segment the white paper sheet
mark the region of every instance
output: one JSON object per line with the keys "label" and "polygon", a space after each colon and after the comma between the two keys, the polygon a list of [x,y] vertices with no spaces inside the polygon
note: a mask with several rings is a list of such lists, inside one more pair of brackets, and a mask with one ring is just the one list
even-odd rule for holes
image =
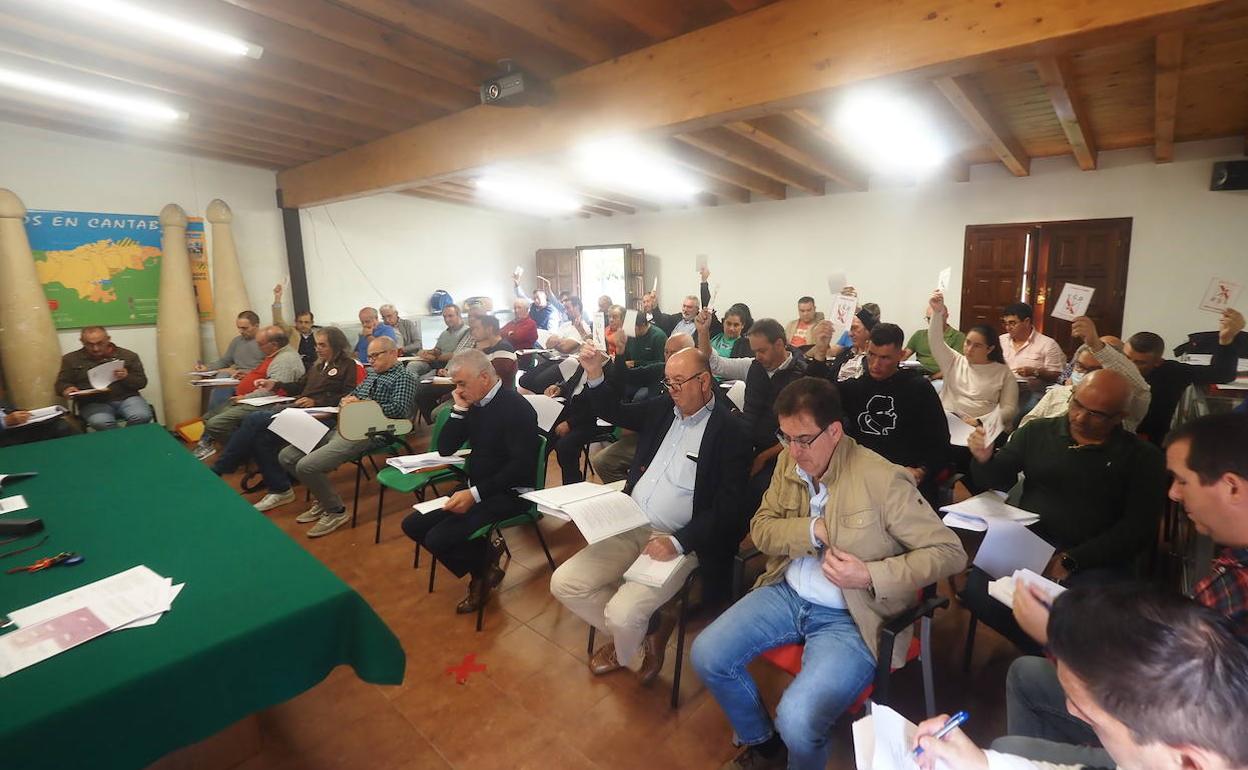
{"label": "white paper sheet", "polygon": [[658,278],[657,276],[653,279],[651,293],[657,295]]}
{"label": "white paper sheet", "polygon": [[259,396],[239,399],[238,403],[246,404],[259,407],[279,403],[294,401],[294,397],[275,395]]}
{"label": "white paper sheet", "polygon": [[632,339],[636,334],[636,324],[638,311],[630,309],[625,311],[624,317],[622,323],[622,327],[627,337]]}
{"label": "white paper sheet", "polygon": [[525,395],[524,397],[537,412],[537,424],[541,430],[549,432],[553,427],[564,409],[564,405],[558,401],[545,395]]}
{"label": "white paper sheet", "polygon": [[709,267],[709,259],[707,254],[697,254],[695,260],[696,264],[694,269],[699,272]]}
{"label": "white paper sheet", "polygon": [[1067,283],[1063,287],[1051,313],[1052,317],[1070,321],[1086,314],[1091,302],[1095,288],[1071,283]]}
{"label": "white paper sheet", "polygon": [[1028,569],[1038,574],[1043,573],[1056,549],[1020,523],[1006,519],[991,521],[973,563],[994,579],[1013,574],[1015,570]]}
{"label": "white paper sheet", "polygon": [[125,630],[149,626],[157,623],[164,613],[172,609],[172,603],[177,597],[185,586],[184,583],[173,585],[171,579],[165,578],[170,584],[167,590],[167,597],[160,611],[118,627],[113,630]]}
{"label": "white paper sheet", "polygon": [[836,295],[833,299],[828,317],[834,329],[834,335],[833,342],[842,333],[848,330],[852,323],[857,307],[857,298],[846,295]]}
{"label": "white paper sheet", "polygon": [[531,491],[521,494],[521,497],[530,501],[553,508],[561,508],[568,504],[592,497],[609,493],[615,490],[608,486],[591,482],[580,482]]}
{"label": "white paper sheet", "polygon": [[32,425],[55,419],[61,415],[65,414],[68,410],[58,404],[52,406],[28,410],[30,415],[26,422],[18,426],[8,426],[8,429],[20,429]]}
{"label": "white paper sheet", "polygon": [[104,634],[110,630],[110,626],[89,608],[80,607],[64,614],[0,636],[0,677],[5,677]]}
{"label": "white paper sheet", "polygon": [[9,617],[19,628],[34,624],[66,613],[85,606],[92,606],[100,597],[129,592],[150,593],[165,585],[165,579],[143,564],[57,595],[43,601],[10,612]]}
{"label": "white paper sheet", "polygon": [[274,418],[269,424],[268,429],[306,454],[311,453],[329,430],[329,426],[303,411],[287,409],[276,414]]}
{"label": "white paper sheet", "polygon": [[[873,703],[870,714],[854,722],[852,728],[856,770],[917,770],[918,766],[913,757],[913,749],[917,726],[889,707]],[[937,770],[950,770],[946,763],[938,761],[936,765]]]}
{"label": "white paper sheet", "polygon": [[607,327],[607,319],[605,314],[596,314],[593,322],[592,331],[592,338],[597,349],[601,351],[606,351],[605,331]]}
{"label": "white paper sheet", "polygon": [[830,294],[834,297],[841,294],[847,283],[846,273],[837,271],[829,274],[827,278],[827,284]]}
{"label": "white paper sheet", "polygon": [[315,406],[302,409],[304,412],[315,415],[318,414],[338,414],[340,411],[340,407],[336,406]]}
{"label": "white paper sheet", "polygon": [[113,360],[98,365],[87,371],[88,380],[94,389],[107,389],[112,383],[116,381],[115,373],[125,368],[124,362],[119,360]]}
{"label": "white paper sheet", "polygon": [[1200,309],[1216,313],[1220,313],[1234,305],[1243,286],[1238,282],[1216,277],[1211,280],[1199,306]]}
{"label": "white paper sheet", "polygon": [[551,331],[539,328],[536,333],[537,337],[537,343],[540,348],[544,349],[548,347],[548,341],[552,333]]}
{"label": "white paper sheet", "polygon": [[422,514],[427,514],[433,511],[441,509],[449,500],[450,496],[443,496],[438,498],[418,503],[412,506],[415,511]]}
{"label": "white paper sheet", "polygon": [[1208,366],[1212,365],[1212,354],[1197,354],[1190,353],[1182,355],[1180,359],[1183,363],[1196,366]]}
{"label": "white paper sheet", "polygon": [[612,491],[606,494],[598,495],[565,505],[562,509],[577,526],[587,543],[592,544],[633,529],[650,524],[648,517],[631,497],[621,492]]}
{"label": "white paper sheet", "polygon": [[1028,569],[1020,569],[1010,575],[988,582],[988,593],[992,597],[1008,607],[1013,607],[1014,595],[1020,585],[1029,585],[1037,588],[1048,597],[1050,603],[1059,595],[1067,590],[1065,587]]}
{"label": "white paper sheet", "polygon": [[27,509],[28,505],[23,495],[14,495],[0,499],[0,515]]}
{"label": "white paper sheet", "polygon": [[211,377],[193,381],[191,384],[197,387],[237,386],[239,381],[230,377]]}
{"label": "white paper sheet", "polygon": [[962,420],[959,416],[952,412],[946,411],[947,422],[950,434],[951,445],[960,446],[968,446],[969,437],[975,429]]}
{"label": "white paper sheet", "polygon": [[218,370],[213,370],[193,371],[186,373],[192,377],[211,377],[217,374]]}
{"label": "white paper sheet", "polygon": [[995,490],[989,490],[966,500],[941,507],[940,512],[946,514],[943,519],[947,526],[973,531],[984,531],[999,521],[1011,521],[1026,526],[1033,524],[1039,520],[1038,515],[1005,503],[1005,494]]}
{"label": "white paper sheet", "polygon": [[952,271],[952,267],[946,267],[938,273],[937,282],[937,290],[943,294],[947,291],[951,279]]}
{"label": "white paper sheet", "polygon": [[746,384],[744,380],[739,380],[732,383],[730,387],[727,389],[726,396],[739,410],[743,411],[745,398]]}
{"label": "white paper sheet", "polygon": [[462,466],[465,462],[465,457],[459,454],[444,456],[435,451],[418,454],[387,458],[386,462],[388,466],[397,468],[405,474],[436,467],[449,466]]}
{"label": "white paper sheet", "polygon": [[978,418],[985,433],[985,444],[989,446],[993,444],[1003,431],[1002,417],[999,405],[989,413]]}
{"label": "white paper sheet", "polygon": [[626,571],[622,577],[625,581],[638,583],[656,588],[661,588],[668,583],[689,557],[682,555],[666,561],[658,561],[643,552]]}

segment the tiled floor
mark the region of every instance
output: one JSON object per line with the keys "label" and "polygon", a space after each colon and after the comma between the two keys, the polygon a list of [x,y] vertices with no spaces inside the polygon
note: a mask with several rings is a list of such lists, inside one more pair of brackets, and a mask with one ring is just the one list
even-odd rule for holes
{"label": "tiled floor", "polygon": [[[498,594],[486,610],[484,631],[475,633],[472,617],[453,614],[467,584],[440,568],[434,593],[427,593],[429,561],[425,553],[419,571],[412,568],[413,545],[398,529],[411,499],[388,495],[380,545],[374,545],[375,484],[366,483],[359,525],[313,541],[293,519],[305,506],[301,501],[265,514],[363,595],[399,637],[407,654],[407,674],[402,686],[382,687],[364,683],[342,666],[315,688],[260,715],[264,736],[263,751],[239,768],[409,770],[441,768],[714,768],[733,755],[728,722],[687,665],[682,676],[681,707],[674,712],[667,706],[674,658],[675,633],[662,677],[651,688],[641,688],[627,671],[596,678],[585,668],[587,628],[549,595],[549,568],[533,533],[519,528],[506,533],[514,558]],[[967,731],[984,743],[1004,730],[1004,676],[1014,649],[989,631],[980,631],[971,674],[961,673],[961,657],[967,614],[956,605],[939,615],[934,630],[937,706],[941,710],[967,709],[973,716]],[[916,664],[895,676],[895,703],[911,720],[922,717],[921,682]],[[564,561],[584,544],[572,525],[548,519],[541,525],[557,561]],[[835,728],[832,768],[854,768],[847,717]],[[774,705],[788,677],[763,663],[753,665],[768,703]],[[487,668],[459,685],[447,670],[472,653]],[[355,470],[347,465],[334,478],[349,500]],[[710,620],[701,617],[690,625],[693,634]],[[557,481],[557,467],[551,464],[552,482]]]}

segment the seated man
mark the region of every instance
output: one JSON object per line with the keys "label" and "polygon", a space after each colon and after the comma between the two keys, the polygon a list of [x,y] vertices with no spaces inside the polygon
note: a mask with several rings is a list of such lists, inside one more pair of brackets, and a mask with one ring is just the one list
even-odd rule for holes
{"label": "seated man", "polygon": [[518,491],[533,487],[536,469],[538,437],[536,412],[518,392],[504,388],[487,356],[478,349],[457,353],[447,366],[454,383],[452,413],[439,435],[437,452],[450,456],[467,441],[473,452],[468,465],[470,488],[453,493],[442,509],[425,514],[411,513],[401,522],[404,533],[426,549],[458,577],[471,575],[467,596],[457,605],[456,613],[473,613],[487,600],[492,589],[500,584],[505,574],[498,564],[502,551],[498,546],[484,538],[469,540],[471,534],[486,525],[518,515],[528,509],[528,502],[518,497]]}
{"label": "seated man", "polygon": [[[590,342],[579,357],[596,415],[638,434],[639,445],[624,489],[645,513],[650,523],[587,546],[561,565],[551,578],[551,594],[586,622],[611,636],[611,640],[594,652],[588,664],[596,676],[627,667],[636,672],[644,685],[653,681],[661,669],[668,637],[676,624],[666,612],[652,626],[652,616],[678,592],[689,573],[701,563],[705,595],[718,599],[728,592],[732,558],[745,531],[745,512],[742,502],[749,443],[743,427],[714,393],[715,385],[704,356],[696,350],[683,350],[668,358],[665,374],[669,394],[639,403],[622,404],[613,390],[604,386],[603,359]],[[663,562],[684,554],[689,556],[660,589],[620,579],[642,553]]]}
{"label": "seated man", "polygon": [[[1248,415],[1220,414],[1200,418],[1171,432],[1166,449],[1167,467],[1171,475],[1170,498],[1182,505],[1196,531],[1211,538],[1218,546],[1211,573],[1195,584],[1192,598],[1228,620],[1233,633],[1248,645]],[[1089,764],[1104,764],[1103,749],[1084,748],[1086,744],[1098,745],[1095,733],[1085,721],[1064,711],[1066,696],[1053,665],[1044,657],[1023,657],[1012,663],[1007,680],[1008,737],[996,740],[993,749],[1045,761],[1077,760]],[[1050,614],[1044,603],[1048,599],[1031,591],[1015,593],[1014,613],[1020,625],[1038,644],[1048,644],[1047,628]]]}
{"label": "seated man", "polygon": [[63,416],[29,425],[31,412],[27,410],[18,410],[0,400],[0,447],[12,446],[53,439],[79,433]]}
{"label": "seated man", "polygon": [[[256,335],[260,328],[259,317],[254,311],[246,310],[239,313],[236,319],[236,328],[239,334],[231,340],[225,353],[216,360],[206,363],[196,363],[195,371],[217,370],[217,376],[240,378],[247,372],[255,368],[264,357],[256,341]],[[225,404],[235,391],[227,387],[215,387],[210,390],[208,405],[209,410]],[[281,294],[275,291],[275,296]]]}
{"label": "seated man", "polygon": [[422,339],[419,324],[414,320],[401,318],[398,311],[394,304],[385,304],[378,309],[383,323],[394,329],[399,336],[401,355],[414,355],[422,349]]}
{"label": "seated man", "polygon": [[[279,452],[287,445],[284,439],[267,429],[278,412],[285,408],[285,404],[270,409],[258,409],[245,415],[237,429],[230,435],[220,456],[210,468],[218,475],[230,474],[249,459],[254,459],[268,492],[255,506],[259,511],[266,511],[293,501],[295,497],[287,473],[278,461]],[[256,388],[269,392],[280,391],[297,398],[289,406],[301,409],[316,406],[336,406],[355,386],[359,368],[351,353],[351,347],[344,333],[335,326],[316,330],[318,360],[295,381],[259,378],[255,383]]]}
{"label": "seated man", "polygon": [[[468,322],[469,331],[477,349],[484,353],[490,360],[500,381],[505,389],[514,390],[516,385],[517,360],[514,350],[509,343],[501,339],[498,320],[494,315],[471,316]],[[416,399],[418,409],[429,423],[433,424],[433,412],[440,402],[453,391],[454,385],[427,383],[419,383]]]}
{"label": "seated man", "polygon": [[[637,433],[624,429],[617,440],[594,454],[589,461],[602,483],[610,483],[627,478],[638,444]],[[628,369],[618,357],[607,372],[612,381],[622,392],[629,387],[652,387],[657,389],[663,378],[664,370],[651,367]],[[679,351],[694,347],[693,338],[684,334],[677,334],[668,338],[664,345],[663,354],[666,361]]]}
{"label": "seated man", "polygon": [[704,309],[698,316],[698,348],[709,359],[711,371],[717,376],[745,381],[744,406],[742,410],[752,445],[752,461],[749,473],[747,508],[751,510],[756,508],[770,482],[781,447],[776,435],[779,424],[772,407],[778,395],[788,384],[805,375],[806,365],[803,357],[791,351],[786,342],[786,332],[777,321],[767,318],[756,320],[747,334],[753,354],[753,358],[722,358],[711,349],[710,313]]}
{"label": "seated man", "polygon": [[125,365],[114,373],[114,380],[108,385],[106,393],[81,396],[76,399],[79,414],[89,427],[97,431],[114,428],[119,417],[129,425],[149,423],[154,420],[154,411],[139,393],[148,383],[142,363],[137,354],[113,344],[107,330],[101,326],[88,326],[81,329],[80,338],[83,348],[63,355],[59,372],[54,387],[57,394],[67,398],[77,391],[92,389],[88,374],[89,370],[107,361],[120,360]]}
{"label": "seated man", "polygon": [[[913,333],[901,354],[902,360],[908,359],[913,355],[920,364],[922,372],[934,380],[940,379],[942,375],[939,364],[932,355],[928,329],[932,310],[929,304],[925,309],[923,327]],[[946,316],[943,332],[943,337],[946,344],[951,350],[962,351],[965,341],[965,334],[949,324]]]}
{"label": "seated man", "polygon": [[418,355],[418,360],[409,363],[408,370],[417,379],[431,371],[443,368],[456,352],[472,348],[475,343],[469,332],[469,328],[464,322],[458,306],[451,304],[443,308],[442,315],[446,328],[438,337],[433,349],[421,351]]}
{"label": "seated man", "polygon": [[1138,427],[1139,434],[1155,445],[1162,446],[1171,425],[1174,413],[1184,392],[1189,385],[1204,385],[1230,382],[1236,378],[1237,358],[1234,345],[1237,336],[1245,327],[1245,317],[1237,310],[1229,309],[1224,311],[1219,321],[1218,342],[1208,366],[1199,366],[1165,359],[1166,346],[1162,338],[1151,332],[1139,332],[1128,339],[1124,352],[1135,364],[1151,388],[1152,396],[1148,411]]}
{"label": "seated man", "polygon": [[937,508],[937,484],[940,473],[952,464],[948,422],[938,395],[927,380],[915,370],[901,370],[903,332],[896,324],[880,323],[871,330],[865,374],[838,384],[846,418],[845,432],[860,444],[878,453],[890,461],[907,469],[914,477],[919,490],[930,504]]}
{"label": "seated man", "polygon": [[1025,414],[1039,401],[1046,386],[1057,381],[1066,363],[1066,357],[1055,340],[1035,330],[1032,309],[1027,303],[1018,302],[1007,305],[1003,311],[1002,322],[1006,333],[1000,334],[1000,347],[1008,367],[1019,377],[1025,379],[1026,383],[1020,383],[1019,414]]}
{"label": "seated man", "polygon": [[809,296],[802,296],[797,302],[798,318],[788,323],[784,330],[785,336],[789,345],[795,348],[803,348],[813,345],[815,341],[812,331],[815,324],[824,319],[823,314],[816,311],[815,300]]}
{"label": "seated man", "polygon": [[[1248,648],[1235,638],[1218,615],[1186,599],[1128,585],[1109,588],[1072,590],[1057,597],[1047,627],[1050,651],[1056,662],[1058,676],[1067,693],[1066,708],[1088,722],[1108,751],[1108,759],[1124,769],[1243,770],[1248,767],[1248,736],[1243,729],[1243,704],[1248,701]],[[916,744],[924,750],[918,761],[924,770],[942,766],[959,770],[1077,770],[1084,765],[1037,762],[993,751],[982,751],[959,729],[938,741],[931,736],[949,719],[943,714],[918,725]]]}
{"label": "seated man", "polygon": [[[278,459],[283,468],[305,485],[315,501],[312,507],[295,518],[298,523],[316,523],[307,533],[312,538],[329,534],[350,520],[345,505],[327,475],[343,463],[353,461],[377,446],[379,442],[368,439],[355,440],[343,438],[336,430],[330,430],[311,453],[306,454],[292,445],[281,450]],[[397,343],[388,337],[381,337],[370,341],[367,357],[372,366],[365,379],[340,401],[342,407],[355,401],[368,400],[377,402],[385,416],[394,419],[411,419],[416,382],[397,361],[398,351]]]}
{"label": "seated man", "polygon": [[514,294],[517,299],[529,301],[528,315],[539,329],[553,331],[558,327],[562,320],[560,313],[548,300],[548,291],[540,287],[535,288],[531,298],[524,293],[520,285],[520,276],[513,274]]}
{"label": "seated man", "polygon": [[[194,451],[196,458],[202,461],[216,452],[214,442],[224,445],[246,416],[256,411],[267,408],[239,402],[243,399],[276,394],[260,386],[260,382],[267,379],[283,382],[297,381],[306,371],[299,354],[289,346],[289,336],[279,325],[261,328],[255,338],[265,358],[243,377],[236,388],[236,394],[225,404],[204,414],[204,433]],[[275,395],[286,395],[282,390]]]}
{"label": "seated man", "polygon": [[638,313],[633,336],[626,339],[622,329],[616,334],[616,361],[628,369],[630,373],[624,376],[626,395],[639,401],[656,394],[657,386],[662,377],[666,357],[665,352],[668,336],[656,325],[647,320],[644,315]]}
{"label": "seated man", "polygon": [[[967,557],[954,533],[944,526],[919,494],[909,473],[856,443],[844,433],[842,408],[835,386],[825,380],[805,376],[786,387],[774,403],[784,446],[776,471],[750,527],[753,543],[771,558],[753,589],[696,637],[691,654],[694,667],[727,716],[744,750],[725,768],[785,768],[789,768],[821,770],[828,761],[830,727],[873,678],[876,666],[876,642],[883,620],[914,605],[920,589],[962,569]],[[746,666],[763,650],[796,642],[805,643],[802,670],[784,692],[772,722]],[[892,665],[903,665],[909,640],[898,640]]]}
{"label": "seated man", "polygon": [[[1024,476],[1018,506],[1040,517],[1030,529],[1057,549],[1046,576],[1070,585],[1107,582],[1129,578],[1136,573],[1139,559],[1151,548],[1165,501],[1165,473],[1162,452],[1120,427],[1131,399],[1131,385],[1116,371],[1103,369],[1090,374],[1073,390],[1067,416],[1033,420],[1012,434],[1007,444],[994,454],[993,447],[984,443],[983,429],[978,427],[969,439],[972,481],[980,488],[1010,489],[1016,485],[1020,471]],[[1007,608],[987,595],[987,574],[973,568],[961,600],[981,620],[1027,651],[1037,651],[1036,645],[1018,628]]]}
{"label": "seated man", "polygon": [[499,335],[510,344],[515,351],[533,349],[537,347],[537,324],[529,315],[529,303],[522,299],[517,298],[513,304],[513,312],[514,318],[502,327]]}
{"label": "seated man", "polygon": [[298,352],[306,368],[311,367],[318,357],[315,334],[320,328],[314,324],[314,317],[312,312],[307,310],[296,313],[294,327],[299,337],[297,345]]}
{"label": "seated man", "polygon": [[1040,401],[1020,420],[1019,427],[1034,419],[1060,416],[1066,413],[1073,388],[1089,373],[1104,368],[1113,370],[1123,375],[1131,384],[1132,394],[1127,415],[1123,422],[1124,429],[1133,433],[1147,412],[1151,399],[1150,387],[1133,362],[1122,353],[1123,344],[1121,340],[1113,336],[1097,337],[1094,321],[1083,315],[1072,322],[1071,337],[1086,340],[1074,353],[1069,384],[1049,386]]}
{"label": "seated man", "polygon": [[400,339],[398,331],[394,327],[381,322],[377,309],[370,307],[364,307],[359,312],[358,316],[361,326],[361,330],[355,348],[356,357],[358,361],[366,364],[369,345],[372,340],[385,337],[399,343]]}

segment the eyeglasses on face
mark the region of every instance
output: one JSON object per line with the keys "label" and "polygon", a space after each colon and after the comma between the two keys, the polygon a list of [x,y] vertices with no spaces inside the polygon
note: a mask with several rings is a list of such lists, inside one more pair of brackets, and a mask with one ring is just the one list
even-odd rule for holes
{"label": "eyeglasses on face", "polygon": [[1093,419],[1100,422],[1108,422],[1113,420],[1117,416],[1106,412],[1091,409],[1082,404],[1073,393],[1068,402],[1068,411],[1074,413],[1079,413],[1084,414]]}
{"label": "eyeglasses on face", "polygon": [[675,393],[679,392],[683,386],[699,378],[704,374],[709,374],[709,370],[702,370],[702,371],[688,378],[680,380],[675,380],[667,378],[663,379],[662,383],[670,392]]}
{"label": "eyeglasses on face", "polygon": [[826,426],[821,430],[812,436],[801,436],[791,437],[778,429],[775,434],[777,439],[781,445],[787,448],[794,445],[808,450],[827,430],[831,426]]}
{"label": "eyeglasses on face", "polygon": [[367,354],[367,359],[370,361],[374,361],[387,354],[396,351],[390,351],[385,351],[371,352]]}

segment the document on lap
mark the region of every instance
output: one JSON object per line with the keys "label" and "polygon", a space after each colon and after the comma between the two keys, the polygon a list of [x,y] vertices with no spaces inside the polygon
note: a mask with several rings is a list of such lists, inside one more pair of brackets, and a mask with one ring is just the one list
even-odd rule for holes
{"label": "document on lap", "polygon": [[1011,575],[1017,570],[1026,569],[1038,574],[1043,572],[1055,553],[1055,548],[1023,525],[1015,521],[1004,520],[991,523],[974,558],[974,565],[995,579]]}
{"label": "document on lap", "polygon": [[300,410],[286,409],[277,413],[269,424],[268,429],[294,446],[307,454],[313,451],[329,430],[328,426],[311,415]]}
{"label": "document on lap", "polygon": [[943,521],[947,526],[972,531],[985,531],[999,521],[1007,521],[1029,526],[1039,521],[1039,515],[1005,503],[1006,494],[993,489],[960,502],[941,507],[940,512],[945,514]]}
{"label": "document on lap", "polygon": [[626,571],[623,576],[624,580],[656,588],[662,588],[670,581],[688,557],[684,555],[679,555],[672,559],[665,561],[659,561],[643,553],[637,559]]}
{"label": "document on lap", "polygon": [[541,512],[574,522],[588,543],[592,544],[624,532],[650,524],[649,518],[631,497],[609,485],[601,485],[588,482],[579,483],[524,493],[520,496],[537,504]]}
{"label": "document on lap", "polygon": [[210,377],[193,381],[191,384],[198,387],[237,386],[239,381],[231,377]]}
{"label": "document on lap", "polygon": [[274,404],[287,402],[296,400],[292,397],[276,395],[265,396],[251,397],[239,399],[238,403],[246,404],[259,407]]}
{"label": "document on lap", "polygon": [[442,508],[450,500],[450,496],[443,496],[438,498],[418,503],[412,506],[415,511],[422,514],[426,514]]}
{"label": "document on lap", "polygon": [[[873,704],[870,714],[854,722],[852,726],[853,743],[857,770],[917,770],[918,766],[913,757],[913,749],[917,725],[908,721],[896,711],[881,704]],[[939,759],[936,764],[937,770],[951,770],[947,764]]]}
{"label": "document on lap", "polygon": [[458,467],[466,462],[466,452],[462,450],[453,455],[444,456],[435,451],[412,455],[387,458],[386,465],[396,468],[405,474],[423,470],[453,465]]}

